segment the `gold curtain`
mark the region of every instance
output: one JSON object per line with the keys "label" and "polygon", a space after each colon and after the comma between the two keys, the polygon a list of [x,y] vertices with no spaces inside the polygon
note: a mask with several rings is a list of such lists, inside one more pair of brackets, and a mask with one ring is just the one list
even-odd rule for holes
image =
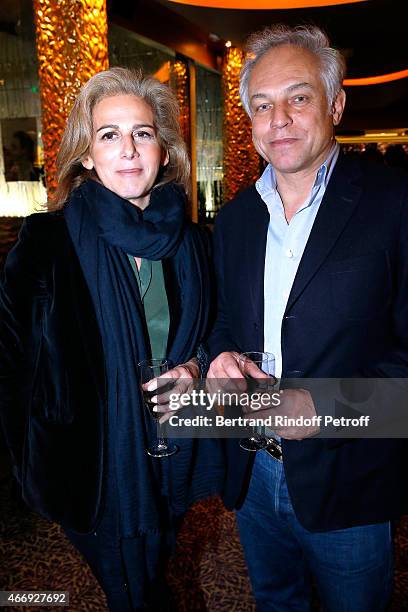
{"label": "gold curtain", "polygon": [[42,135],[44,150],[44,159],[48,193],[52,193],[56,185],[56,169],[55,162],[58,149],[69,111],[82,84],[88,80],[95,73],[108,68],[107,20],[106,9],[106,0],[34,0],[34,9],[36,21],[36,35],[39,66],[40,89],[42,113]]}
{"label": "gold curtain", "polygon": [[259,176],[259,157],[253,145],[251,123],[241,103],[239,96],[239,76],[243,60],[243,52],[239,49],[231,47],[226,50],[223,67],[224,114],[223,127],[224,172],[223,185],[223,198],[225,202],[231,199],[241,190],[255,181]]}
{"label": "gold curtain", "polygon": [[179,106],[180,116],[180,125],[183,138],[187,145],[190,154],[191,162],[191,192],[187,207],[187,213],[193,221],[198,221],[197,188],[196,182],[197,180],[196,167],[197,163],[196,148],[196,124],[195,83],[195,67],[193,62],[188,62],[188,60],[176,59],[173,66],[174,84],[174,88]]}
{"label": "gold curtain", "polygon": [[190,110],[188,84],[188,70],[187,63],[178,59],[174,63],[173,67],[175,82],[175,91],[180,110],[180,124],[183,137],[188,146],[190,146]]}

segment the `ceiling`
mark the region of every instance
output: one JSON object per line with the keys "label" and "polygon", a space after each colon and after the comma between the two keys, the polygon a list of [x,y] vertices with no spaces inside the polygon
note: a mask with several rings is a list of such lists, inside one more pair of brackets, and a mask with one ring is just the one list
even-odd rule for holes
{"label": "ceiling", "polygon": [[[179,46],[189,38],[197,40],[203,53],[222,52],[224,41],[231,40],[234,45],[242,46],[249,33],[274,23],[281,22],[291,24],[314,23],[324,28],[335,46],[343,51],[347,59],[349,78],[379,75],[408,68],[407,22],[407,0],[368,0],[352,4],[320,8],[281,10],[242,10],[202,8],[173,3],[166,0],[107,0],[108,9],[112,15],[120,15],[123,24],[155,40],[162,38],[162,43],[171,46],[178,40]],[[346,88],[348,101],[342,127],[347,130],[353,130],[408,127],[408,78],[381,85]],[[0,0],[0,30],[12,32],[17,27],[22,13],[30,9],[32,0]]]}
{"label": "ceiling", "polygon": [[314,23],[324,28],[335,46],[346,50],[349,63],[349,76],[364,76],[369,73],[378,74],[383,72],[400,70],[408,67],[407,26],[407,0],[369,0],[360,3],[320,8],[281,10],[252,10],[212,9],[182,5],[166,0],[157,0],[161,4],[178,13],[208,32],[214,33],[226,40],[230,40],[235,44],[242,45],[250,32],[278,22],[293,24],[306,23]]}
{"label": "ceiling", "polygon": [[[370,0],[353,4],[319,8],[283,10],[248,10],[216,9],[188,6],[163,0],[156,0],[170,10],[176,12],[206,32],[214,34],[241,47],[249,33],[274,23],[282,22],[290,24],[314,23],[325,29],[335,47],[340,48],[347,58],[348,71],[347,76],[353,78],[383,74],[408,69],[407,20],[407,0]],[[348,100],[347,110],[342,124],[348,129],[366,129],[408,126],[408,78],[383,85],[347,88]]]}

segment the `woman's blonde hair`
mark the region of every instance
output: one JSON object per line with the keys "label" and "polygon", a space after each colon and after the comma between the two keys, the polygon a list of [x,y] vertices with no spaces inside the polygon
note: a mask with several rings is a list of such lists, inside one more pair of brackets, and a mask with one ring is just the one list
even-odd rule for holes
{"label": "woman's blonde hair", "polygon": [[119,95],[133,95],[145,101],[152,109],[159,143],[169,157],[169,162],[160,172],[157,186],[172,181],[182,184],[188,193],[190,186],[190,164],[185,143],[182,137],[179,122],[179,108],[175,96],[169,87],[150,76],[144,76],[141,70],[132,70],[120,66],[95,74],[81,89],[69,115],[57,158],[58,178],[58,186],[52,197],[50,208],[55,210],[61,208],[73,190],[89,177],[95,177],[94,171],[85,169],[81,161],[89,154],[93,136],[92,116],[95,105],[103,98]]}

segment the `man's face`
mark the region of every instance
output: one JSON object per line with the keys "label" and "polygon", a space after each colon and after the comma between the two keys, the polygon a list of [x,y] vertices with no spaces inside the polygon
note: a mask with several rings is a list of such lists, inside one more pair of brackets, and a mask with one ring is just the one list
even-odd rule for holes
{"label": "man's face", "polygon": [[320,76],[320,63],[310,51],[291,45],[286,45],[269,50],[257,63],[252,70],[249,81],[249,93],[254,145],[261,156],[273,166],[278,175],[285,175],[317,170],[326,158],[333,141],[333,126],[339,123],[344,107],[345,95],[342,90],[330,110],[324,86]]}

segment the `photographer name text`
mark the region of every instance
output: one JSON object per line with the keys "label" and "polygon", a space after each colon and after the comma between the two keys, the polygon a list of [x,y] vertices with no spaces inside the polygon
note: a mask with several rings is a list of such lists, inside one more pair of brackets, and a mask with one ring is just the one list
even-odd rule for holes
{"label": "photographer name text", "polygon": [[205,415],[199,415],[192,417],[184,417],[175,413],[169,419],[169,425],[175,427],[268,427],[272,429],[276,428],[297,427],[346,427],[368,427],[371,416],[365,415],[357,418],[335,417],[329,415],[321,416],[317,415],[309,418],[303,417],[292,418],[280,415],[272,415],[262,418],[251,417],[247,416],[231,417],[226,417],[222,415],[211,416]]}

